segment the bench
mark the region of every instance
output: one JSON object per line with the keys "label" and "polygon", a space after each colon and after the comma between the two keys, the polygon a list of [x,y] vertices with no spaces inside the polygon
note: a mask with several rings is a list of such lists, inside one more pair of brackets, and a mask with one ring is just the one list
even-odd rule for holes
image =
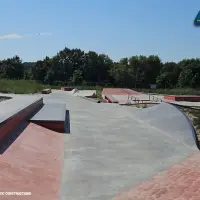
{"label": "bench", "polygon": [[65,133],[66,131],[66,105],[62,103],[53,103],[51,104],[44,104],[42,108],[30,119],[30,122],[32,122],[36,124],[44,127],[57,132]]}

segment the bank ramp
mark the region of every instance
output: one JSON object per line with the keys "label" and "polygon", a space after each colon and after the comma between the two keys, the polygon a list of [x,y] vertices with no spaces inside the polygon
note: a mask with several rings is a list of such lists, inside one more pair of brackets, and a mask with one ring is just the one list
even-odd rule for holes
{"label": "bank ramp", "polygon": [[183,144],[192,148],[196,148],[199,146],[195,129],[194,128],[191,121],[186,117],[184,113],[181,112],[178,108],[173,105],[166,103],[162,103],[145,109],[144,109],[136,111],[134,115],[140,120],[144,123],[147,124],[154,129],[159,131],[164,134],[168,137],[170,137],[179,142],[183,143]]}

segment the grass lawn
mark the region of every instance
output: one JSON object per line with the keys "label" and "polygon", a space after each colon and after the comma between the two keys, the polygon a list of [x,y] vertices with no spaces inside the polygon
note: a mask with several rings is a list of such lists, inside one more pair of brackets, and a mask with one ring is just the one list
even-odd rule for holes
{"label": "grass lawn", "polygon": [[24,94],[28,94],[40,92],[41,90],[46,88],[50,88],[51,87],[47,85],[43,85],[38,83],[34,81],[24,80],[10,80],[0,79],[0,92],[3,93],[7,93]]}
{"label": "grass lawn", "polygon": [[[35,81],[27,80],[12,80],[0,79],[0,91],[1,93],[5,93],[24,94],[31,94],[41,92],[42,89],[50,88],[53,89],[59,89],[63,86],[53,86],[41,84]],[[97,92],[97,96],[100,100],[102,98],[101,95],[102,87],[98,86],[73,86],[80,90],[96,90]]]}

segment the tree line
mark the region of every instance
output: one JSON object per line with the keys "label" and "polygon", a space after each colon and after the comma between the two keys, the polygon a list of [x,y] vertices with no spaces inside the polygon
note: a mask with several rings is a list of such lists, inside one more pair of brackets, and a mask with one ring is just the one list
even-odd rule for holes
{"label": "tree line", "polygon": [[141,88],[149,88],[151,84],[157,84],[157,87],[162,88],[188,87],[195,88],[200,87],[200,59],[185,59],[177,63],[173,62],[169,62],[163,63],[159,57],[155,55],[147,56],[133,56],[129,58],[122,58],[119,62],[115,62],[108,56],[104,54],[99,54],[93,51],[85,52],[79,49],[73,49],[65,48],[51,58],[47,57],[36,62],[28,63],[30,62],[23,63],[19,56],[17,56],[0,61],[0,79],[20,79],[35,80],[41,83],[53,85],[55,84],[66,85],[81,85],[91,83],[104,86],[107,85],[118,87]]}

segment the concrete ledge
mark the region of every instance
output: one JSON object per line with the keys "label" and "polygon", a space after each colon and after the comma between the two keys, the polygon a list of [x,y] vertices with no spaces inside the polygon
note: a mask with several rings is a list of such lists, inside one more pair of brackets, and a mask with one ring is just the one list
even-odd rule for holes
{"label": "concrete ledge", "polygon": [[178,96],[171,95],[167,96],[164,96],[165,101],[166,100],[175,101],[183,101],[196,102],[200,102],[200,96],[186,96],[182,95]]}
{"label": "concrete ledge", "polygon": [[107,99],[109,103],[120,103],[111,95],[109,95],[104,93],[106,101]]}
{"label": "concrete ledge", "polygon": [[45,89],[40,92],[43,94],[50,94],[52,92],[51,89]]}
{"label": "concrete ledge", "polygon": [[16,98],[2,102],[0,104],[0,143],[12,133],[22,122],[26,120],[43,105],[43,98],[36,98],[28,97],[30,98],[25,97],[27,98]]}
{"label": "concrete ledge", "polygon": [[66,105],[61,103],[55,103],[53,104],[46,104],[41,108],[39,112],[34,115],[30,120],[32,122],[36,124],[54,131],[65,133],[66,131]]}

